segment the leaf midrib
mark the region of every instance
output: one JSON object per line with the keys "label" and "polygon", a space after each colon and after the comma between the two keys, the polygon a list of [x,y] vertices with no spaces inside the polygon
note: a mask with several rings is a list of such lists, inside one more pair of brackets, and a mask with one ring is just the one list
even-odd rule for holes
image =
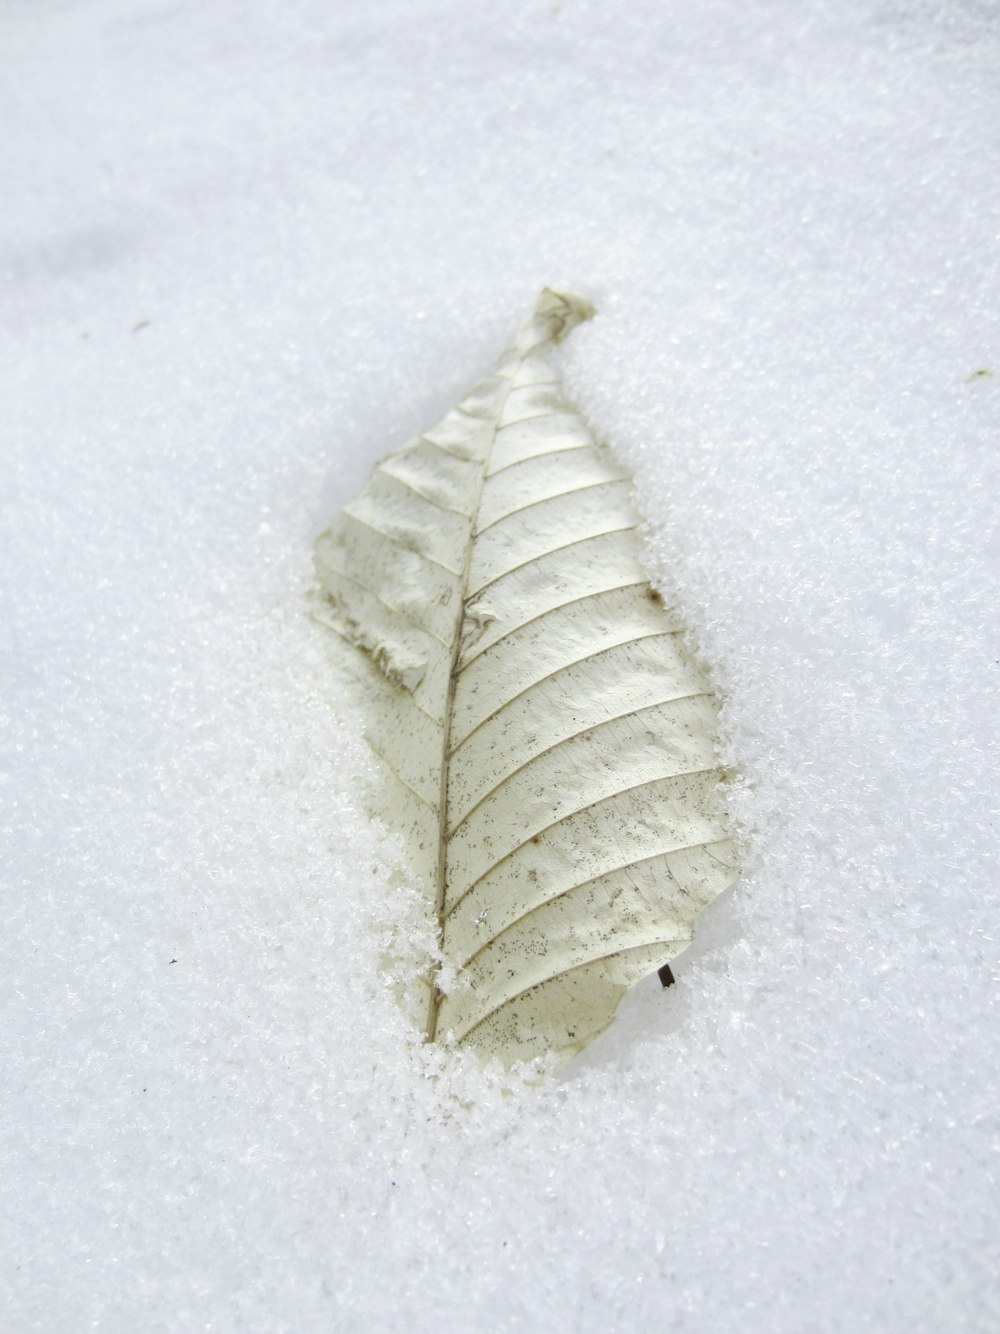
{"label": "leaf midrib", "polygon": [[[516,366],[508,379],[504,394],[493,415],[490,442],[482,460],[478,493],[475,506],[470,514],[463,569],[459,577],[459,603],[451,649],[452,654],[444,710],[442,733],[441,776],[438,819],[439,823],[438,871],[435,913],[440,949],[444,945],[445,908],[447,892],[448,790],[450,771],[451,733],[454,714],[454,699],[458,681],[472,559],[489,463],[496,440],[499,424],[517,375]],[[441,965],[435,965],[431,977],[431,990],[426,1034],[429,1041],[435,1040],[442,995],[437,983]]]}

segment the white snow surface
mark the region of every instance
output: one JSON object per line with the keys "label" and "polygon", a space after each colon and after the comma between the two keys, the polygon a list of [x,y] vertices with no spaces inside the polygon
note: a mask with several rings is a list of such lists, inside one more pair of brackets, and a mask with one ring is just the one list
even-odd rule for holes
{"label": "white snow surface", "polygon": [[[0,10],[0,394],[3,890],[0,1327],[20,1331],[960,1331],[1000,1329],[996,803],[1000,421],[1000,9],[974,0],[628,0],[388,0],[368,6],[300,0],[8,0]],[[746,852],[744,878],[713,910],[672,991],[642,985],[609,1032],[560,1077],[529,1088],[412,1040],[379,972],[382,941],[412,923],[412,895],[390,885],[394,850],[365,819],[356,786],[367,752],[308,610],[312,542],[382,454],[433,421],[495,360],[544,283],[581,289],[600,310],[559,352],[570,392],[636,471],[655,569],[682,606],[725,699],[723,745]]]}

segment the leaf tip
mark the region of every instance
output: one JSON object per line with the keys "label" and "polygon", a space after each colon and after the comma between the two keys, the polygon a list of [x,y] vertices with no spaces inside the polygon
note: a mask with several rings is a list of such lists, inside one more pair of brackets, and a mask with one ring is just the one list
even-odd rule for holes
{"label": "leaf tip", "polygon": [[595,308],[591,302],[577,294],[559,291],[546,287],[540,293],[532,313],[520,329],[516,344],[516,352],[522,356],[540,344],[560,342],[580,324],[595,316]]}

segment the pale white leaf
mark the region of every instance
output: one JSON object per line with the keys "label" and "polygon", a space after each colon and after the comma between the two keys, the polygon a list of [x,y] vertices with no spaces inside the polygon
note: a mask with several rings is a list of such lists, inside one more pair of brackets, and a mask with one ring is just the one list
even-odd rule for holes
{"label": "pale white leaf", "polygon": [[320,617],[348,648],[381,780],[372,811],[402,836],[440,934],[441,952],[458,977],[443,994],[438,967],[428,969],[419,1006],[428,1037],[469,1044],[508,1063],[553,1051],[567,1059],[609,1024],[625,991],[686,947],[697,915],[738,873],[718,793],[722,776],[716,752],[717,705],[704,671],[684,647],[681,622],[647,581],[628,472],[568,400],[545,353],[592,311],[582,299],[546,290],[499,366],[434,427],[378,464],[364,490],[317,543],[316,562],[323,595]]}

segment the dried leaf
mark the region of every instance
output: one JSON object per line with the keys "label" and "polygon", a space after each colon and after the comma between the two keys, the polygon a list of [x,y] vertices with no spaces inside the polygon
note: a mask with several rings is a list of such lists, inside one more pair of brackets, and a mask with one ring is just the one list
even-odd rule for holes
{"label": "dried leaf", "polygon": [[508,1063],[553,1051],[568,1059],[608,1025],[625,991],[687,946],[696,916],[736,875],[736,859],[718,803],[717,706],[704,673],[683,648],[680,622],[651,586],[643,568],[630,476],[607,446],[596,442],[545,357],[550,347],[593,311],[578,298],[546,290],[499,366],[432,429],[379,463],[362,493],[316,544],[324,619],[350,647],[382,778],[373,812],[402,834],[440,930],[443,957],[457,968],[457,979],[443,995],[440,972],[431,969],[422,986],[427,1035],[470,1044]]}

